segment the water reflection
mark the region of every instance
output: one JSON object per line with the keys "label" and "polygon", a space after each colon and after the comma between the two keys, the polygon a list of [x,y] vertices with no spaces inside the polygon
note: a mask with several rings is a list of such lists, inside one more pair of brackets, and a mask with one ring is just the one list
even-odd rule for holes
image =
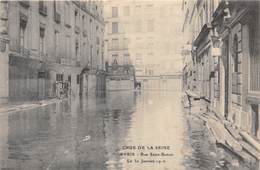
{"label": "water reflection", "polygon": [[[21,170],[39,170],[37,169],[62,170],[102,170],[145,169],[151,165],[140,166],[128,165],[125,161],[125,157],[120,156],[119,153],[124,145],[159,145],[157,144],[169,145],[174,148],[175,157],[168,158],[167,163],[160,167],[156,166],[157,170],[161,168],[166,169],[170,167],[175,167],[182,170],[182,155],[181,157],[182,140],[184,131],[182,117],[178,111],[180,111],[179,93],[168,93],[152,92],[144,93],[128,91],[129,92],[115,92],[109,93],[104,97],[86,97],[79,99],[73,99],[25,111],[21,111],[0,116],[1,135],[0,152],[1,168],[5,168]],[[171,120],[178,120],[177,124]]]}

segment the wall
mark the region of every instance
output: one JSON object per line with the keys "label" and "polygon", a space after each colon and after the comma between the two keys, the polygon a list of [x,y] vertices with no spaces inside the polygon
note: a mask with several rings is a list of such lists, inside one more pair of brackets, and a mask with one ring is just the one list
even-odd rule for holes
{"label": "wall", "polygon": [[106,79],[106,88],[108,91],[121,90],[134,90],[134,80],[114,80]]}
{"label": "wall", "polygon": [[[10,1],[8,11],[8,29],[10,40],[10,57],[15,65],[11,65],[9,70],[11,84],[10,99],[41,99],[49,97],[55,97],[54,87],[56,81],[56,74],[63,74],[63,81],[67,81],[69,76],[71,76],[72,95],[79,95],[79,85],[77,81],[77,77],[81,72],[81,70],[87,66],[93,70],[100,70],[104,69],[104,48],[103,37],[104,32],[103,7],[100,1],[91,2],[69,1],[55,1],[56,5],[56,14],[59,14],[61,20],[55,20],[54,1],[44,1],[43,3],[47,10],[46,15],[39,14],[39,2],[33,1],[26,1],[27,5],[23,6],[23,1]],[[25,40],[23,48],[20,45],[20,17],[24,17],[27,22],[24,36]],[[41,54],[40,49],[40,27],[45,28],[45,34],[44,38],[45,49]],[[43,65],[48,78],[38,80],[38,74],[41,70]],[[76,42],[78,42],[78,52],[76,56]],[[75,11],[79,11],[76,18]],[[22,51],[26,49],[26,54]],[[92,19],[92,24],[89,23]],[[92,52],[90,49],[92,45]]]}
{"label": "wall", "polygon": [[[8,78],[9,80],[8,68],[9,70],[8,65],[9,61],[8,54],[9,48],[8,43],[2,42],[0,42],[2,47],[2,45],[6,45],[6,47],[5,51],[0,51],[0,83],[0,104],[6,103],[8,101],[9,91],[9,85]],[[1,38],[0,40],[2,41]]]}

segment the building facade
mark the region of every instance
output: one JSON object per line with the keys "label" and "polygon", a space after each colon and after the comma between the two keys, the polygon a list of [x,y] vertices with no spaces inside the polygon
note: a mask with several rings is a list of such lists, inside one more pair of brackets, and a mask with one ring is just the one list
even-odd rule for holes
{"label": "building facade", "polygon": [[[106,25],[105,38],[106,54],[109,65],[116,63],[120,65],[124,65],[131,64],[135,66],[136,76],[151,75],[160,75],[160,65],[161,61],[167,60],[181,63],[180,61],[173,60],[179,57],[176,51],[177,48],[176,39],[180,38],[174,34],[176,28],[176,21],[172,19],[173,16],[180,15],[175,9],[178,5],[178,2],[172,1],[138,1],[126,0],[128,1],[113,0],[113,1],[104,1],[105,6],[104,10],[106,18],[105,17]],[[163,27],[163,25],[172,25],[169,27]],[[174,66],[171,70],[175,70]]]}
{"label": "building facade", "polygon": [[[1,28],[6,25],[6,35],[8,42],[6,52],[5,62],[0,62],[6,66],[0,68],[7,68],[1,73],[1,81],[6,82],[5,86],[1,86],[1,96],[6,97],[10,100],[22,100],[43,99],[56,96],[55,85],[58,82],[68,82],[71,87],[71,94],[76,95],[80,94],[80,86],[82,86],[82,71],[85,69],[90,77],[96,77],[97,71],[104,70],[104,42],[103,44],[104,32],[103,5],[101,1],[13,1],[1,2],[1,9],[5,9],[1,14]],[[6,75],[4,76],[2,80],[2,74]],[[92,83],[96,84],[96,80]]]}
{"label": "building facade", "polygon": [[133,90],[135,85],[135,69],[133,65],[124,65],[112,64],[112,66],[107,66],[106,71],[107,69],[106,84],[106,90],[110,91],[121,90]]}
{"label": "building facade", "polygon": [[259,96],[259,62],[260,56],[259,51],[260,47],[259,38],[259,7],[260,3],[257,1],[235,1],[213,0],[208,1],[204,0],[188,1],[184,0],[182,8],[185,15],[183,27],[183,31],[186,38],[187,44],[191,44],[183,51],[189,52],[184,55],[188,59],[183,70],[185,89],[189,89],[205,100],[211,110],[224,118],[237,128],[245,131],[256,139],[260,139]]}

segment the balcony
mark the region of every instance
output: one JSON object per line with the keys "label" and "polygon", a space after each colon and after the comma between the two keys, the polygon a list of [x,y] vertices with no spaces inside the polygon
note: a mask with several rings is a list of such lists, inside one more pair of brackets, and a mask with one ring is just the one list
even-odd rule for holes
{"label": "balcony", "polygon": [[81,66],[81,62],[80,61],[76,61],[76,66],[79,67]]}
{"label": "balcony", "polygon": [[30,54],[30,50],[23,47],[20,47],[19,52],[23,57],[29,58]]}
{"label": "balcony", "polygon": [[30,6],[30,2],[28,1],[19,1],[20,5],[24,7],[25,8],[29,8]]}
{"label": "balcony", "polygon": [[59,24],[61,21],[61,15],[57,12],[55,12],[54,15],[54,21]]}
{"label": "balcony", "polygon": [[43,5],[43,3],[39,3],[39,13],[44,16],[47,16],[47,6]]}
{"label": "balcony", "polygon": [[64,57],[58,57],[60,58],[56,58],[58,59],[58,63],[60,64],[67,65],[68,63],[68,59]]}
{"label": "balcony", "polygon": [[87,30],[83,30],[83,36],[86,37],[87,37]]}
{"label": "balcony", "polygon": [[77,26],[75,26],[75,33],[78,34],[80,33],[80,28]]}

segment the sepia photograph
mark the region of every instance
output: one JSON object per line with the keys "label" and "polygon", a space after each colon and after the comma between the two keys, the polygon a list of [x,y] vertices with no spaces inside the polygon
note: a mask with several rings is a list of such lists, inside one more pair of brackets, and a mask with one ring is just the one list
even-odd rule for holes
{"label": "sepia photograph", "polygon": [[260,0],[74,0],[0,0],[0,170],[260,170]]}

